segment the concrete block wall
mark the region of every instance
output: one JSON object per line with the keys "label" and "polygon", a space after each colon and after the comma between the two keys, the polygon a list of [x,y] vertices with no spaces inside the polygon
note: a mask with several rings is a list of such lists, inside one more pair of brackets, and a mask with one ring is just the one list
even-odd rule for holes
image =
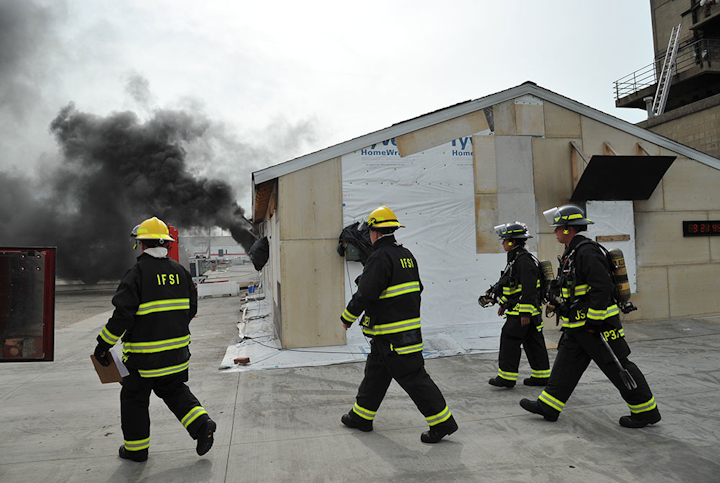
{"label": "concrete block wall", "polygon": [[667,50],[669,39],[672,28],[682,22],[680,41],[682,42],[692,38],[692,30],[690,29],[692,21],[690,14],[683,17],[682,13],[690,8],[690,0],[651,0],[651,16],[653,28],[653,39],[655,56],[656,58]]}
{"label": "concrete block wall", "polygon": [[716,96],[695,103],[691,106],[672,111],[655,118],[639,123],[640,126],[681,143],[712,156],[720,158],[720,96]]}

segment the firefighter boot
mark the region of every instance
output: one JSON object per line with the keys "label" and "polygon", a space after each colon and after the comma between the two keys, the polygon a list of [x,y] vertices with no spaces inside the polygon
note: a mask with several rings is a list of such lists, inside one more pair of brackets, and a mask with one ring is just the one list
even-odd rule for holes
{"label": "firefighter boot", "polygon": [[145,449],[137,451],[128,451],[122,444],[119,449],[119,458],[126,459],[137,462],[145,462],[148,458],[148,449]]}
{"label": "firefighter boot", "polygon": [[425,443],[437,443],[441,441],[443,437],[451,434],[458,430],[458,426],[453,417],[452,416],[449,420],[442,424],[431,428],[427,431],[421,434],[421,441]]}
{"label": "firefighter boot", "polygon": [[537,401],[533,401],[524,398],[520,402],[521,407],[527,411],[543,416],[545,420],[553,422],[558,420],[559,413],[546,412],[541,404]]}
{"label": "firefighter boot", "polygon": [[498,387],[504,387],[510,389],[515,387],[515,381],[512,381],[504,379],[498,376],[494,378],[491,378],[488,382],[490,385]]}
{"label": "firefighter boot", "polygon": [[627,428],[642,428],[650,424],[655,424],[661,420],[661,416],[658,410],[656,409],[647,414],[646,416],[642,416],[639,414],[632,414],[629,416],[622,416],[619,421],[620,425]]}
{"label": "firefighter boot", "polygon": [[373,422],[371,421],[365,420],[354,414],[352,410],[349,413],[345,414],[341,417],[341,421],[344,425],[349,427],[358,429],[364,432],[369,432],[373,430]]}
{"label": "firefighter boot", "polygon": [[547,384],[548,379],[546,378],[542,378],[530,377],[524,379],[523,384],[527,386],[546,386]]}
{"label": "firefighter boot", "polygon": [[206,422],[201,426],[196,436],[197,442],[196,450],[197,454],[201,456],[207,453],[213,445],[214,439],[214,433],[216,430],[216,424],[213,420],[208,418]]}

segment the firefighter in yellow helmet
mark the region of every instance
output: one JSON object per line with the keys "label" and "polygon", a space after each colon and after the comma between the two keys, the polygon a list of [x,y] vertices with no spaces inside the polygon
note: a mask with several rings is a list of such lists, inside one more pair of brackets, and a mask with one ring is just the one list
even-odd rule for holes
{"label": "firefighter in yellow helmet", "polygon": [[562,323],[562,335],[559,342],[556,358],[547,385],[537,400],[522,399],[519,404],[527,411],[541,415],[548,421],[557,421],[574,389],[592,360],[618,390],[628,406],[631,414],[620,418],[619,425],[629,428],[641,428],[661,421],[661,416],[653,395],[643,374],[637,366],[628,359],[630,349],[626,341],[619,314],[620,310],[614,298],[614,286],[607,257],[597,243],[581,235],[593,221],[586,218],[584,210],[577,205],[570,204],[545,210],[544,216],[553,227],[558,241],[566,247],[560,261],[558,272],[558,284],[562,301],[555,309]]}
{"label": "firefighter in yellow helmet", "polygon": [[207,453],[213,444],[216,425],[185,383],[188,379],[190,333],[188,325],[197,312],[197,292],[188,270],[168,257],[167,245],[173,241],[165,222],[153,216],[136,226],[131,235],[141,247],[142,252],[137,258],[137,263],[124,275],[112,300],[115,310],[97,338],[95,356],[101,364],[108,365],[108,351],[123,337],[123,360],[130,373],[123,379],[121,393],[121,420],[124,442],[119,451],[119,457],[138,462],[147,460],[150,441],[149,397],[152,391],[160,397],[197,442],[196,450],[199,455]]}
{"label": "firefighter in yellow helmet", "polygon": [[427,443],[437,443],[445,436],[454,433],[458,428],[441,392],[424,368],[423,349],[420,320],[421,283],[416,259],[409,250],[396,241],[393,233],[402,226],[393,211],[383,205],[368,215],[366,226],[370,231],[370,239],[373,244],[373,251],[366,261],[363,272],[359,279],[357,290],[340,318],[346,330],[364,313],[361,322],[363,333],[371,339],[371,352],[367,359],[364,378],[358,390],[356,402],[351,410],[340,419],[344,425],[364,431],[373,431],[373,421],[390,383],[394,379],[406,391],[429,424],[429,430],[421,434],[421,441]]}

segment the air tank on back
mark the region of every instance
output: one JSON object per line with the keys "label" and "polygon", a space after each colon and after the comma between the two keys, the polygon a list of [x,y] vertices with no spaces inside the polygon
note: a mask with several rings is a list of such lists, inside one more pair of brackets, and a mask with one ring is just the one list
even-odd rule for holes
{"label": "air tank on back", "polygon": [[631,296],[631,293],[624,256],[623,252],[618,248],[613,248],[608,251],[608,253],[613,264],[613,269],[616,285],[616,298],[619,303],[624,304],[628,302]]}
{"label": "air tank on back", "polygon": [[555,278],[553,268],[551,262],[547,260],[540,260],[539,264],[543,274],[546,281],[549,282]]}

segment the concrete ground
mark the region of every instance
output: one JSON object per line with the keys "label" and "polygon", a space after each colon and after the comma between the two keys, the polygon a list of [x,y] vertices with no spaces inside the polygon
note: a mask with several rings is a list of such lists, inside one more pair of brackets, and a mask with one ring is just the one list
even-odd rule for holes
{"label": "concrete ground", "polygon": [[[541,390],[521,385],[511,390],[492,388],[486,381],[496,373],[496,354],[467,355],[428,360],[427,369],[442,390],[461,429],[438,445],[421,444],[419,436],[426,428],[423,418],[403,391],[393,383],[375,421],[375,431],[366,434],[342,426],[339,417],[350,409],[363,372],[362,362],[320,367],[227,373],[218,369],[227,346],[236,342],[240,297],[207,298],[200,301],[199,316],[193,321],[190,387],[218,424],[214,448],[204,457],[196,456],[195,445],[162,401],[153,396],[151,407],[152,431],[149,461],[139,464],[116,457],[122,441],[119,413],[119,384],[100,384],[89,359],[97,334],[108,318],[113,287],[97,287],[89,291],[65,287],[57,293],[56,358],[52,363],[0,363],[0,482],[295,482],[390,481],[585,482],[720,482],[718,454],[720,435],[720,318],[677,320],[626,324],[625,331],[633,352],[630,358],[644,371],[664,418],[658,425],[638,430],[621,428],[616,421],[629,410],[615,389],[594,365],[587,371],[558,421],[553,424],[522,410],[518,404],[522,397],[535,398]],[[528,376],[529,368],[523,357],[519,377]],[[255,276],[252,271],[231,274],[239,278]],[[547,337],[558,337],[551,328]]]}

